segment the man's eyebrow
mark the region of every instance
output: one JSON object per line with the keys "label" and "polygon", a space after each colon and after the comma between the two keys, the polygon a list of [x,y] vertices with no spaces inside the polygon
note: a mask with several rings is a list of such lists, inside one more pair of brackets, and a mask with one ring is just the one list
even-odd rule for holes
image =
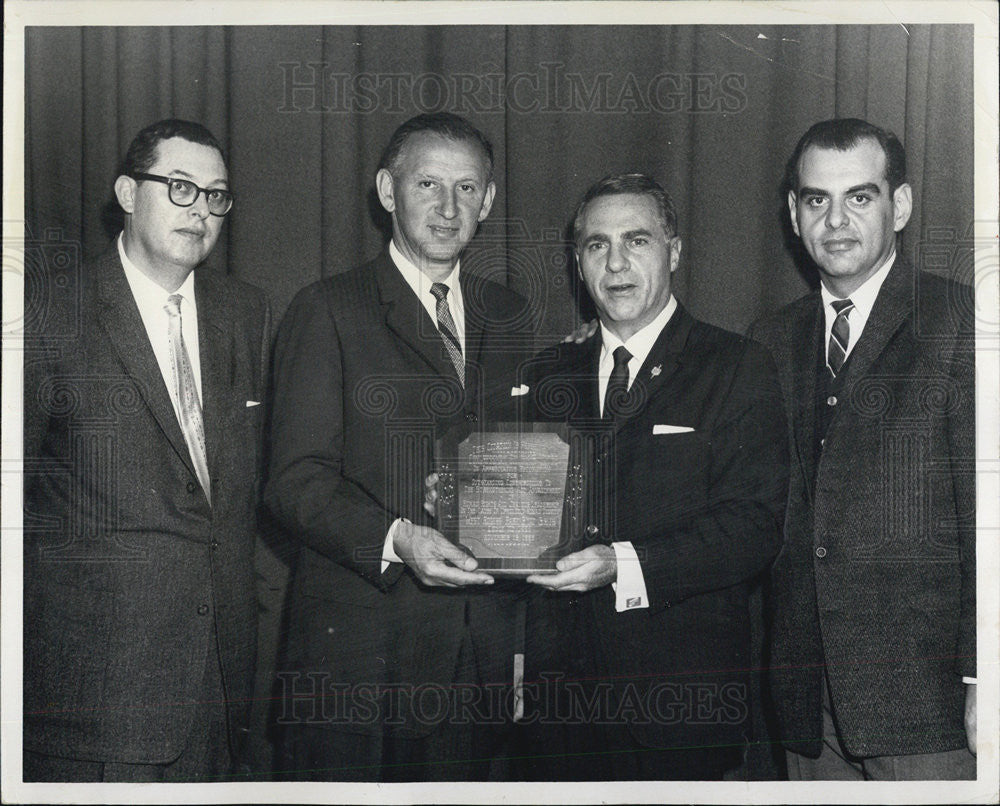
{"label": "man's eyebrow", "polygon": [[849,188],[846,195],[852,195],[861,192],[867,192],[876,195],[880,195],[881,191],[878,185],[874,183],[866,183]]}
{"label": "man's eyebrow", "polygon": [[623,233],[623,239],[630,239],[641,236],[652,238],[653,234],[649,230],[642,228],[638,229],[630,230]]}
{"label": "man's eyebrow", "polygon": [[[170,171],[169,176],[173,177],[182,178],[194,181],[194,176],[180,169],[174,169]],[[215,184],[225,184],[228,188],[228,181],[224,178],[218,178],[207,183],[208,188]]]}
{"label": "man's eyebrow", "polygon": [[[414,176],[418,181],[429,180],[445,183],[445,176],[440,172],[430,169],[422,171],[415,171]],[[448,180],[456,184],[474,184],[478,186],[482,181],[478,176],[472,175],[461,177],[453,180]]]}
{"label": "man's eyebrow", "polygon": [[[881,191],[878,185],[874,183],[864,183],[850,188],[845,192],[845,195],[852,195],[861,192],[867,192],[876,195],[880,195]],[[802,196],[812,196],[827,197],[831,195],[828,191],[822,189],[805,186],[798,191],[797,195]]]}
{"label": "man's eyebrow", "polygon": [[583,238],[581,243],[586,244],[593,242],[607,242],[610,240],[608,236],[602,233],[594,233]]}

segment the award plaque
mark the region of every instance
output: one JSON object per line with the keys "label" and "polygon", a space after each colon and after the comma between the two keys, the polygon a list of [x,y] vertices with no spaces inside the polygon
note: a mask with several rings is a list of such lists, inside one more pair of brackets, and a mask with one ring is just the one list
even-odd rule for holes
{"label": "award plaque", "polygon": [[453,431],[438,440],[438,528],[446,537],[468,549],[479,560],[479,568],[493,574],[524,576],[534,573],[554,573],[556,561],[566,552],[564,520],[574,508],[574,492],[579,486],[569,468],[570,448],[563,425],[544,423],[495,424],[489,431]]}

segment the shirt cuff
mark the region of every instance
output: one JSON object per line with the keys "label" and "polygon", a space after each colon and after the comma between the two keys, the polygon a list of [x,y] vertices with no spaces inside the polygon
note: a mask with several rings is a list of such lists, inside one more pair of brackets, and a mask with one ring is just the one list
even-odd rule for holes
{"label": "shirt cuff", "polygon": [[383,548],[381,567],[381,573],[385,572],[389,566],[390,562],[402,563],[404,561],[395,553],[393,542],[397,527],[402,522],[410,523],[409,519],[401,518],[397,518],[393,523],[388,531]]}
{"label": "shirt cuff", "polygon": [[636,552],[631,542],[612,542],[612,547],[615,553],[617,564],[617,580],[612,585],[616,595],[615,606],[616,612],[645,608],[650,607],[641,566]]}
{"label": "shirt cuff", "polygon": [[961,681],[966,684],[970,684],[973,685],[977,684],[977,678],[973,677],[969,677],[963,676]]}

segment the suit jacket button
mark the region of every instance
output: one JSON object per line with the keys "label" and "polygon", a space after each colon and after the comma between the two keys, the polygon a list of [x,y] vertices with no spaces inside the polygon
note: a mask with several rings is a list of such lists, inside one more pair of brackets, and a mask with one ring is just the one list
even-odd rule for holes
{"label": "suit jacket button", "polygon": [[189,494],[193,494],[198,490],[198,486],[194,481],[189,481],[186,486],[186,489]]}
{"label": "suit jacket button", "polygon": [[826,401],[827,405],[832,407],[837,405],[838,401],[837,396],[829,396]]}
{"label": "suit jacket button", "polygon": [[586,532],[591,536],[595,535],[599,532],[599,528],[593,524],[591,524],[586,527]]}
{"label": "suit jacket button", "polygon": [[218,541],[214,540],[213,540],[210,545],[213,550],[218,550],[219,546],[219,545]]}
{"label": "suit jacket button", "polygon": [[466,420],[471,423],[474,423],[478,421],[478,415],[473,412],[468,412],[466,415]]}
{"label": "suit jacket button", "polygon": [[827,550],[821,546],[816,548],[815,553],[817,557],[823,559],[827,554]]}
{"label": "suit jacket button", "polygon": [[197,613],[203,616],[207,614],[209,610],[208,605],[202,603],[197,609]]}

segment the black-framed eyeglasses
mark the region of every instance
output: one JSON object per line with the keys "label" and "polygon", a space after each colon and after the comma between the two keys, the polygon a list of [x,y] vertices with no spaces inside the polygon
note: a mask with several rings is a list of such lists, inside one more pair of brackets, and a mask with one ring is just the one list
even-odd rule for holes
{"label": "black-framed eyeglasses", "polygon": [[205,193],[209,214],[220,217],[225,216],[232,208],[234,197],[228,190],[201,188],[191,181],[179,178],[156,175],[135,171],[132,175],[134,179],[160,182],[168,185],[168,195],[171,202],[179,207],[189,207],[193,205],[201,193]]}

